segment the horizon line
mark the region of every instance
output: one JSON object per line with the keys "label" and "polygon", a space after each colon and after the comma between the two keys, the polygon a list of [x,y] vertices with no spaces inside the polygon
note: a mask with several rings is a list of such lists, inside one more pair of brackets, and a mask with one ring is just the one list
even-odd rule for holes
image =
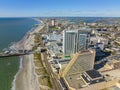
{"label": "horizon line", "polygon": [[120,16],[0,16],[0,18],[43,18],[47,17],[45,18],[49,17],[47,18],[53,17],[57,18],[58,17],[76,17],[89,18],[94,18],[92,17],[97,18],[120,18]]}

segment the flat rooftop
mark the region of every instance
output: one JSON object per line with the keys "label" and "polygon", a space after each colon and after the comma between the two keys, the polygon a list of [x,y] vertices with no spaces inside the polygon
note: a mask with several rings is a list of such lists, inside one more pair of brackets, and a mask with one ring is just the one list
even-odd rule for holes
{"label": "flat rooftop", "polygon": [[80,77],[80,73],[76,74],[72,74],[68,75],[65,79],[70,82],[67,83],[70,85],[70,86],[76,88],[74,89],[78,89],[82,88],[83,85],[86,85],[86,81],[85,83],[84,80]]}
{"label": "flat rooftop", "polygon": [[63,46],[63,44],[61,43],[55,43],[59,46]]}
{"label": "flat rooftop", "polygon": [[[65,78],[70,86],[76,88],[76,89],[83,88],[81,87],[87,83],[85,82],[84,81],[80,76],[80,73],[81,75],[84,70],[80,65],[78,62],[75,62],[73,66],[71,68],[67,73],[65,76]],[[73,84],[73,82],[74,82],[74,83]]]}
{"label": "flat rooftop", "polygon": [[[82,51],[81,51],[74,55],[72,59],[67,66],[63,72],[62,75],[69,86],[76,89],[80,89],[81,88],[87,84],[83,78],[82,78],[81,74],[87,70],[90,70],[91,66],[90,69],[87,61],[85,63],[85,60],[90,60],[88,59],[92,58],[91,54],[94,54],[94,51],[92,50],[84,50]],[[87,54],[87,58],[86,56]]]}
{"label": "flat rooftop", "polygon": [[94,70],[89,70],[85,72],[93,79],[95,78],[102,77],[102,76],[98,71]]}

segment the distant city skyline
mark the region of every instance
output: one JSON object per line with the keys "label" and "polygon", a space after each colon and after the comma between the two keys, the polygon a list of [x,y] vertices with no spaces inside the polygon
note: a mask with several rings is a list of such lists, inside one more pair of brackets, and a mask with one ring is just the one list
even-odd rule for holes
{"label": "distant city skyline", "polygon": [[120,17],[120,11],[119,13],[120,7],[120,0],[0,0],[0,17],[39,17],[44,16],[42,17],[51,16],[49,17],[56,16],[69,16],[86,17]]}

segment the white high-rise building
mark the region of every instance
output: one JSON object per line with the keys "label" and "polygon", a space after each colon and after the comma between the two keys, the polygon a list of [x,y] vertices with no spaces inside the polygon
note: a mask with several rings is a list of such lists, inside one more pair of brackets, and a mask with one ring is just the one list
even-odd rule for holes
{"label": "white high-rise building", "polygon": [[71,55],[81,50],[86,50],[88,46],[89,42],[89,33],[88,35],[89,32],[88,31],[78,30],[64,30],[63,33],[63,51],[64,55]]}
{"label": "white high-rise building", "polygon": [[51,26],[55,26],[55,19],[51,19],[51,23],[50,21],[51,25],[50,23]]}
{"label": "white high-rise building", "polygon": [[49,32],[49,23],[46,24],[47,28],[47,32]]}
{"label": "white high-rise building", "polygon": [[76,46],[77,42],[76,44],[77,40],[76,42],[77,38],[77,31],[75,30],[65,30],[63,33],[63,53],[66,55],[70,55],[75,53],[76,51],[77,46],[76,48]]}
{"label": "white high-rise building", "polygon": [[86,50],[88,48],[90,41],[90,35],[88,31],[82,30],[78,30],[77,44],[77,52],[81,50]]}

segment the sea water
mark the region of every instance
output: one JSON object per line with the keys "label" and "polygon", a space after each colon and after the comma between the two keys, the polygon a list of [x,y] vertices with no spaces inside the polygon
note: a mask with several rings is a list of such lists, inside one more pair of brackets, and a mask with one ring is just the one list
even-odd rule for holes
{"label": "sea water", "polygon": [[[0,18],[0,52],[7,48],[13,43],[20,41],[25,35],[25,34],[35,26],[35,24],[37,24],[40,22],[33,20],[35,19],[29,18]],[[10,58],[6,57],[8,58],[0,58],[0,90],[10,90],[12,87],[12,82],[14,78],[14,77],[18,71],[20,63],[19,57],[8,57]]]}

